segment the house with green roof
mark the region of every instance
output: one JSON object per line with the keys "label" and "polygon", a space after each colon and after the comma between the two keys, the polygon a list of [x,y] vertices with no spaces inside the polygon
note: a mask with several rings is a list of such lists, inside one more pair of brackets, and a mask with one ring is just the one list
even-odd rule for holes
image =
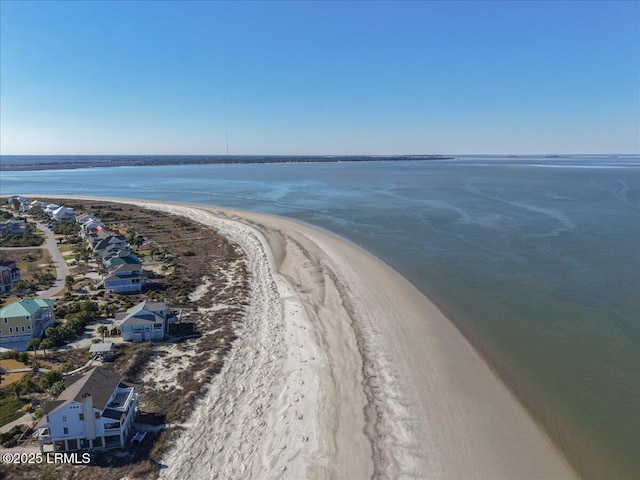
{"label": "house with green roof", "polygon": [[107,270],[110,271],[121,265],[138,265],[143,264],[139,258],[135,253],[128,250],[120,250],[115,254],[107,259],[103,260],[103,263]]}
{"label": "house with green roof", "polygon": [[53,324],[54,320],[53,309],[54,301],[50,299],[23,299],[7,305],[0,310],[0,344],[19,342],[27,341],[32,338],[41,338],[46,328]]}

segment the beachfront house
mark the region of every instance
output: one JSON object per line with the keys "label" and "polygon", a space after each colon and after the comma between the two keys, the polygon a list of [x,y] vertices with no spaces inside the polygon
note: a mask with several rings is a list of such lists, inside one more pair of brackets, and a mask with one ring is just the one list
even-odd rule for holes
{"label": "beachfront house", "polygon": [[158,302],[144,301],[127,310],[127,313],[116,314],[115,319],[115,324],[122,334],[123,340],[137,342],[156,340],[160,340],[164,338],[166,330],[168,309],[166,302]]}
{"label": "beachfront house", "polygon": [[18,211],[24,212],[28,211],[31,200],[25,197],[21,196],[10,196],[7,201],[10,206],[17,206]]}
{"label": "beachfront house", "polygon": [[97,286],[98,287],[102,286],[107,290],[118,293],[140,292],[143,285],[143,270],[141,264],[122,264],[117,266],[109,272]]}
{"label": "beachfront house", "polygon": [[54,320],[53,309],[54,301],[50,299],[23,299],[4,306],[0,311],[0,344],[27,341],[33,338],[41,338],[46,328],[53,324]]}
{"label": "beachfront house", "polygon": [[73,375],[65,378],[66,389],[53,401],[45,402],[44,407],[45,415],[37,426],[37,434],[41,452],[45,450],[45,445],[51,445],[54,452],[93,449],[123,448],[131,432],[138,400],[135,388],[121,382],[121,377],[115,372],[97,366],[83,375]]}
{"label": "beachfront house", "polygon": [[110,272],[114,270],[121,265],[141,265],[142,263],[138,256],[132,251],[123,249],[118,251],[107,258],[103,260],[103,264]]}
{"label": "beachfront house", "polygon": [[0,262],[0,293],[10,293],[15,283],[21,280],[21,270],[17,267],[15,262],[9,261]]}

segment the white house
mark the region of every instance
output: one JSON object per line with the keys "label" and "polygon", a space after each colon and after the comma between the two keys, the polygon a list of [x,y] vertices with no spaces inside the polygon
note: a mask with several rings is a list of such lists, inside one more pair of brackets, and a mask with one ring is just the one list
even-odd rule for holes
{"label": "white house", "polygon": [[47,215],[51,217],[53,216],[53,212],[60,208],[60,206],[56,204],[48,204],[44,209],[44,211]]}
{"label": "white house", "polygon": [[38,437],[41,453],[48,444],[52,445],[53,451],[67,451],[91,449],[103,449],[124,447],[131,432],[138,400],[136,389],[121,382],[121,377],[115,372],[96,366],[83,375],[66,377],[67,388],[53,401],[45,402],[44,407],[45,415],[38,425]]}
{"label": "white house", "polygon": [[60,221],[75,221],[75,214],[73,208],[70,208],[62,206],[52,212],[52,216],[55,220]]}
{"label": "white house", "polygon": [[12,197],[8,197],[8,203],[13,206],[17,200],[18,210],[25,212],[29,209],[29,205],[31,201],[27,198],[22,196],[10,196]]}
{"label": "white house", "polygon": [[144,301],[127,310],[125,314],[116,314],[115,319],[116,326],[119,328],[122,334],[123,340],[137,342],[156,340],[164,338],[166,327],[166,321],[168,310],[166,302],[158,302]]}

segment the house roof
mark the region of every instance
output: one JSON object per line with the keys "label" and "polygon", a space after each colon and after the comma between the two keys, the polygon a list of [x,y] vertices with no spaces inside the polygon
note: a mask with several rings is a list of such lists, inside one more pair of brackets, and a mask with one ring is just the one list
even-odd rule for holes
{"label": "house roof", "polygon": [[127,310],[127,313],[136,313],[145,310],[151,312],[157,312],[162,310],[166,310],[167,306],[166,302],[154,302],[147,300],[139,303]]}
{"label": "house roof", "polygon": [[130,256],[124,256],[126,257],[115,256],[108,259],[104,262],[107,269],[111,270],[120,265],[125,264],[129,264],[142,265],[140,260],[137,256],[134,255]]}
{"label": "house roof", "polygon": [[40,309],[52,307],[54,303],[54,301],[50,299],[24,299],[12,303],[0,309],[0,317],[5,318],[15,317],[32,316],[36,314]]}
{"label": "house roof", "polygon": [[111,270],[111,273],[120,273],[138,271],[142,270],[142,265],[140,264],[122,264],[115,267],[115,268]]}
{"label": "house roof", "polygon": [[74,209],[69,207],[67,207],[61,206],[53,211],[54,215],[59,215],[65,213],[74,214]]}
{"label": "house roof", "polygon": [[90,345],[89,352],[92,353],[104,353],[109,352],[112,350],[113,344],[112,342],[105,342],[101,343],[95,343]]}
{"label": "house roof", "polygon": [[99,367],[96,367],[81,376],[71,376],[66,378],[64,383],[72,382],[58,397],[55,401],[46,402],[44,406],[44,410],[47,414],[65,404],[72,402],[82,403],[85,395],[90,394],[92,398],[93,407],[102,411],[107,405],[107,403],[116,388],[120,383],[121,377],[116,372]]}
{"label": "house roof", "polygon": [[118,235],[110,234],[98,233],[96,238],[93,242],[93,246],[94,250],[99,250],[104,249],[110,246],[127,246],[126,240],[122,237]]}
{"label": "house roof", "polygon": [[135,325],[160,322],[164,322],[164,316],[156,312],[165,311],[166,313],[167,305],[165,302],[154,302],[146,300],[128,309],[124,316],[116,320],[119,326],[126,324],[129,325]]}

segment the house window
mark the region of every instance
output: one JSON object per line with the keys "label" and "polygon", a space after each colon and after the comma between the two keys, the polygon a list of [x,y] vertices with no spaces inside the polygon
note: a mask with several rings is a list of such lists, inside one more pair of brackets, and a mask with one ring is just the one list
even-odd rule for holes
{"label": "house window", "polygon": [[82,413],[79,414],[79,419],[80,421],[84,421],[84,414]]}
{"label": "house window", "polygon": [[61,417],[62,418],[62,422],[65,422],[66,424],[67,420],[67,415],[63,414]]}
{"label": "house window", "polygon": [[31,325],[27,325],[27,329],[30,330],[31,330]]}
{"label": "house window", "polygon": [[13,333],[13,327],[9,327],[9,332],[12,333]]}
{"label": "house window", "polygon": [[63,427],[63,433],[64,435],[68,435],[69,431],[68,427]]}
{"label": "house window", "polygon": [[25,327],[23,325],[21,328],[21,331],[25,332],[23,331],[25,331]]}
{"label": "house window", "polygon": [[100,413],[98,412],[94,412],[94,417],[95,419],[99,419],[100,417]]}
{"label": "house window", "polygon": [[4,318],[4,323],[7,324],[8,322],[8,318]]}

